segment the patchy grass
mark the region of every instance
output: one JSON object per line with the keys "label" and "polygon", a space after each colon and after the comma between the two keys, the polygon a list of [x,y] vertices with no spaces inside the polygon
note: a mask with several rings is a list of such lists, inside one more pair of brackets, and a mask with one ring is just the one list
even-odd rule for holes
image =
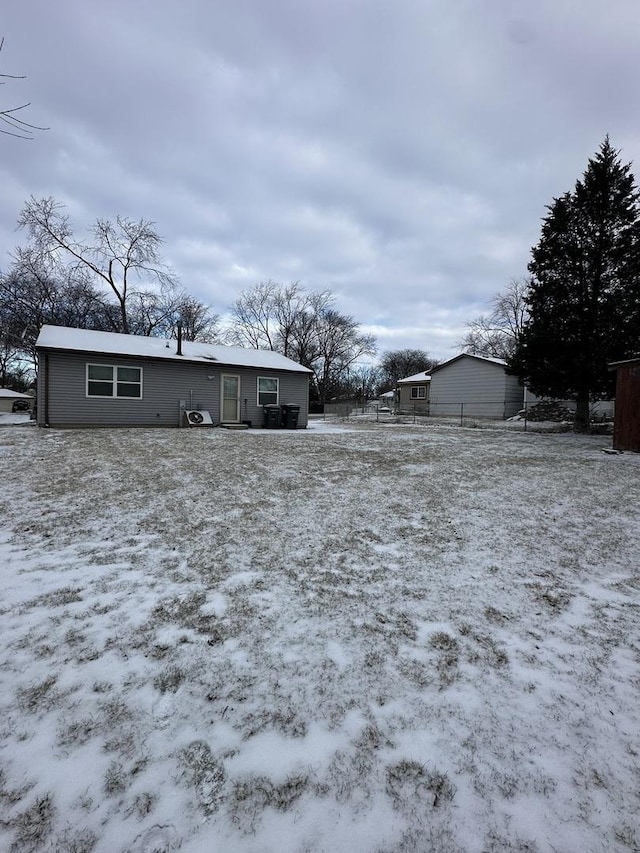
{"label": "patchy grass", "polygon": [[361,422],[331,432],[110,430],[82,431],[4,430],[0,436],[0,458],[7,461],[0,552],[5,567],[0,623],[5,643],[0,653],[0,850],[92,853],[320,852],[347,849],[356,853],[550,853],[579,850],[636,851],[638,842],[640,726],[639,526],[640,456],[601,454],[602,438]]}
{"label": "patchy grass", "polygon": [[31,853],[43,847],[45,843],[50,837],[52,825],[55,817],[55,808],[53,804],[53,798],[51,794],[38,798],[23,811],[19,812],[11,822],[14,832],[10,849],[11,853]]}

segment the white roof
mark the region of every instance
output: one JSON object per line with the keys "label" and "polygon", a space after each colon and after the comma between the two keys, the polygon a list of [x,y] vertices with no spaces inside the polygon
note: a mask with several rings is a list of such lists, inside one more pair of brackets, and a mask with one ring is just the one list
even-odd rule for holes
{"label": "white roof", "polygon": [[8,389],[0,389],[0,398],[21,399],[23,398],[28,399],[33,399],[32,395],[22,393],[13,391]]}
{"label": "white roof", "polygon": [[507,363],[504,359],[496,357],[490,357],[465,353],[464,355],[481,360],[497,364],[505,367]]}
{"label": "white roof", "polygon": [[423,372],[398,380],[398,384],[412,383],[430,381],[431,377],[427,371],[423,371]]}
{"label": "white roof", "polygon": [[176,354],[177,341],[158,338],[47,325],[43,325],[36,343],[37,348],[53,349],[101,354],[151,358],[172,361],[184,361],[259,368],[307,373],[311,371],[294,361],[276,352],[184,341],[182,343],[182,356]]}
{"label": "white roof", "polygon": [[440,370],[464,358],[491,363],[504,367],[508,364],[505,360],[499,358],[482,356],[469,353],[460,353],[454,357],[432,368],[432,373]]}

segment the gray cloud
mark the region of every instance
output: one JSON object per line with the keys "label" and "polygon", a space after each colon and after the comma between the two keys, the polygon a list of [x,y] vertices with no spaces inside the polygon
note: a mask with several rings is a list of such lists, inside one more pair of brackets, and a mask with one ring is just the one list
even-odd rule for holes
{"label": "gray cloud", "polygon": [[126,215],[154,219],[165,240],[165,254],[188,289],[223,313],[242,288],[270,278],[335,291],[338,306],[376,334],[381,349],[412,345],[449,358],[465,326],[513,276],[523,275],[547,202],[572,186],[607,131],[626,160],[638,160],[640,140],[636,122],[640,97],[635,81],[640,10],[636,0],[541,0],[535,4],[516,2],[385,0],[237,0],[212,4],[204,0],[62,1],[9,0],[3,23],[2,69],[28,77],[0,90],[4,99],[31,100],[29,118],[52,128],[29,143],[1,137],[0,265],[8,265],[8,253],[23,236],[14,232],[15,219],[28,195],[53,195],[65,203],[80,230],[98,216]]}

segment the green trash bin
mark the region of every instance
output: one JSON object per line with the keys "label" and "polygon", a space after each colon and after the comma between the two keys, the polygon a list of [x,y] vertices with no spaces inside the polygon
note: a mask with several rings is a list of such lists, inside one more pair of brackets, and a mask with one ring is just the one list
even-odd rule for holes
{"label": "green trash bin", "polygon": [[284,404],[281,406],[282,412],[282,426],[286,429],[297,429],[298,425],[300,409],[300,405]]}
{"label": "green trash bin", "polygon": [[281,413],[280,406],[273,404],[263,406],[263,428],[270,429],[278,429],[281,425]]}

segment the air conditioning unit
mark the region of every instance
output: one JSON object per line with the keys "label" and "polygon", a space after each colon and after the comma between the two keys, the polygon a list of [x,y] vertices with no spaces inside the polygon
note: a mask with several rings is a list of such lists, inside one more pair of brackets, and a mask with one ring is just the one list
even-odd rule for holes
{"label": "air conditioning unit", "polygon": [[212,426],[213,422],[209,411],[205,410],[186,410],[185,413],[186,422],[189,427],[198,426]]}

